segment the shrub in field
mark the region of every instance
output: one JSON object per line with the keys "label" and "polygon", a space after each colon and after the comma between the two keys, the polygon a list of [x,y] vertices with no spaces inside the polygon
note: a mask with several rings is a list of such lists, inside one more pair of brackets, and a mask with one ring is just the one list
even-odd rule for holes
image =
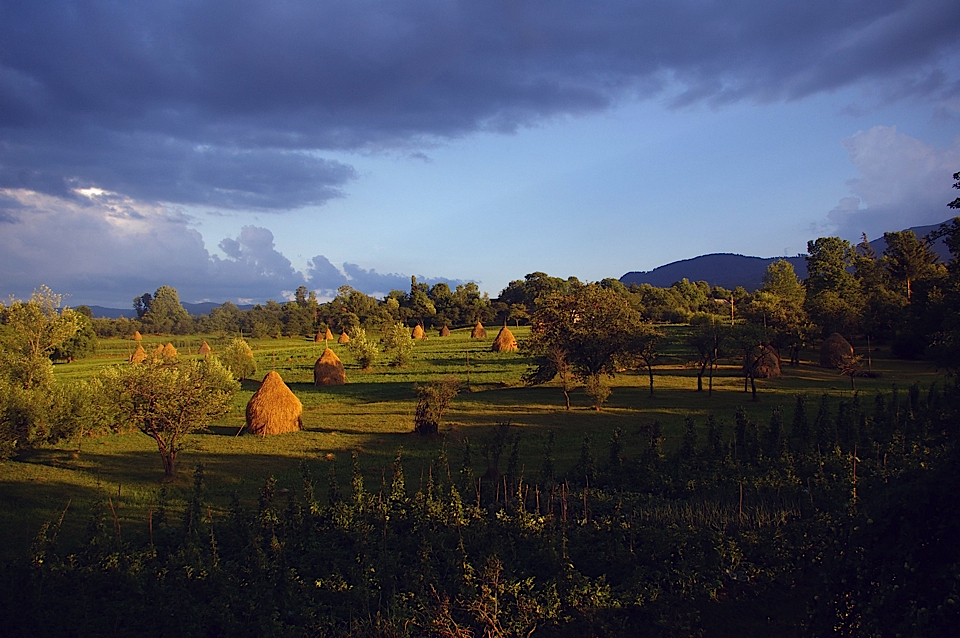
{"label": "shrub in field", "polygon": [[235,337],[219,356],[219,360],[235,379],[242,380],[249,377],[255,373],[257,368],[252,350],[245,340]]}
{"label": "shrub in field", "polygon": [[360,368],[364,370],[368,370],[376,360],[379,353],[379,349],[376,343],[368,339],[366,332],[362,327],[357,326],[351,332],[350,340],[347,343],[347,348],[353,355]]}
{"label": "shrub in field", "polygon": [[451,401],[459,393],[459,381],[454,376],[449,376],[440,381],[417,386],[418,401],[415,414],[415,433],[427,435],[438,434],[439,426],[443,414],[449,406]]}
{"label": "shrub in field", "polygon": [[391,328],[386,331],[384,337],[384,343],[386,351],[390,354],[390,365],[397,367],[402,367],[408,364],[411,360],[414,344],[409,331],[405,324],[398,322]]}

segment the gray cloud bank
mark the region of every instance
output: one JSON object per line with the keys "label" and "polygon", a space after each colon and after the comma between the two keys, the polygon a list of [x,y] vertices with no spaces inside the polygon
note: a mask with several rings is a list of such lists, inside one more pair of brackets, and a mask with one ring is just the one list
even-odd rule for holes
{"label": "gray cloud bank", "polygon": [[620,98],[661,96],[675,104],[785,101],[864,82],[872,83],[879,100],[918,99],[934,102],[956,99],[960,86],[950,60],[960,39],[960,4],[950,0],[815,1],[802,3],[704,3],[697,0],[580,2],[436,2],[428,0],[266,3],[257,1],[174,0],[151,3],[47,1],[2,3],[0,12],[0,185],[70,198],[74,187],[96,186],[145,201],[278,211],[322,203],[340,195],[356,174],[351,166],[316,155],[325,151],[396,148],[487,130],[511,131],[549,116],[602,110]]}
{"label": "gray cloud bank", "polygon": [[[178,290],[183,301],[250,302],[279,301],[303,284],[323,297],[335,296],[337,288],[346,284],[368,294],[384,294],[393,289],[409,290],[410,275],[382,274],[347,263],[339,270],[325,256],[314,256],[306,272],[297,271],[288,259],[276,249],[272,232],[265,228],[245,225],[237,238],[225,238],[218,244],[225,257],[209,253],[199,233],[191,227],[189,218],[164,206],[148,206],[117,194],[100,192],[79,194],[70,201],[25,190],[0,192],[0,272],[5,273],[0,285],[0,299],[10,295],[25,299],[39,284],[46,284],[57,292],[67,294],[66,303],[129,307],[133,297],[169,284]],[[456,285],[459,280],[417,277],[431,284],[443,280]],[[4,215],[17,217],[6,221]]]}

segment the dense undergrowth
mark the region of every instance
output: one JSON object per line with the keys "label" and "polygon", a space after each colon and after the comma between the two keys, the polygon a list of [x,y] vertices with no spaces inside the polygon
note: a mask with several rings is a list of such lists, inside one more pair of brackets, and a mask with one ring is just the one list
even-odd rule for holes
{"label": "dense undergrowth", "polygon": [[960,515],[958,437],[960,387],[954,384],[877,395],[868,402],[858,395],[834,408],[799,398],[789,420],[777,409],[766,424],[737,412],[730,432],[711,417],[702,427],[689,420],[681,446],[665,455],[659,426],[648,427],[644,452],[625,459],[619,435],[598,444],[585,439],[577,466],[563,477],[555,471],[549,440],[539,458],[519,458],[516,435],[504,424],[486,445],[487,457],[496,459],[483,476],[475,476],[469,446],[450,454],[442,448],[414,491],[398,460],[377,485],[365,484],[355,458],[350,491],[341,491],[336,471],[349,475],[350,467],[332,465],[331,476],[315,477],[304,463],[300,487],[288,490],[267,479],[255,508],[235,504],[227,514],[216,514],[206,504],[203,468],[196,468],[193,500],[182,516],[169,516],[162,501],[149,514],[149,538],[123,539],[110,498],[103,497],[81,546],[62,547],[57,538],[60,521],[51,521],[38,535],[28,559],[6,563],[0,599],[7,635],[323,636],[328,635],[543,636],[938,636],[951,635],[960,621]]}

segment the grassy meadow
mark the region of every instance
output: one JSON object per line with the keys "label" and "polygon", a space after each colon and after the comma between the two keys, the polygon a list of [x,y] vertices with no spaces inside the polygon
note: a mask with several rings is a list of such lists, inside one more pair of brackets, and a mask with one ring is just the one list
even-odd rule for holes
{"label": "grassy meadow", "polygon": [[[400,369],[386,366],[384,360],[361,372],[346,346],[330,343],[345,364],[348,381],[346,386],[319,388],[312,386],[312,367],[325,345],[301,338],[251,341],[258,367],[257,379],[275,369],[304,404],[304,432],[264,438],[238,434],[244,423],[244,408],[260,381],[245,380],[230,412],[206,431],[188,436],[187,447],[178,458],[179,476],[166,481],[154,441],[137,431],[84,438],[79,449],[76,441],[41,449],[0,465],[0,532],[5,540],[0,558],[23,555],[43,521],[63,519],[63,533],[69,537],[85,529],[94,502],[105,501],[125,536],[146,535],[149,520],[165,503],[170,517],[183,507],[191,491],[193,467],[203,463],[209,502],[224,511],[235,492],[246,503],[254,503],[266,477],[275,476],[280,489],[300,484],[300,464],[305,461],[318,484],[323,485],[333,469],[341,486],[349,485],[352,452],[358,453],[368,490],[377,491],[401,447],[408,488],[416,489],[428,464],[444,446],[453,469],[459,469],[468,441],[475,475],[480,476],[488,466],[484,451],[501,424],[509,423],[511,436],[518,436],[524,475],[536,481],[550,431],[554,434],[556,468],[561,475],[577,462],[584,437],[591,438],[593,455],[602,462],[615,429],[622,430],[625,457],[632,458],[645,443],[644,428],[659,419],[664,429],[668,450],[679,442],[684,417],[692,416],[699,427],[711,411],[724,424],[726,437],[731,434],[734,411],[741,405],[756,422],[767,422],[774,407],[782,406],[789,425],[798,392],[808,395],[807,412],[812,419],[825,392],[835,402],[853,397],[848,378],[816,366],[816,352],[804,352],[800,367],[785,367],[781,380],[758,380],[759,401],[752,402],[735,365],[723,366],[715,379],[713,396],[696,392],[696,373],[681,339],[685,326],[666,326],[668,338],[655,371],[655,395],[650,397],[646,371],[626,371],[611,379],[612,394],[601,412],[594,412],[581,388],[572,392],[573,408],[566,412],[562,392],[556,383],[527,388],[520,380],[530,361],[520,353],[490,352],[496,329],[485,339],[470,339],[470,328],[456,330],[443,339],[430,330],[427,339],[416,342],[412,364]],[[936,382],[938,373],[929,363],[894,360],[883,350],[874,352],[872,366],[877,378],[857,378],[857,388],[866,407],[877,392]],[[416,384],[439,380],[454,374],[464,387],[442,420],[440,437],[426,438],[412,434]],[[55,367],[60,380],[89,378],[104,366],[124,364],[136,345],[130,340],[102,340],[96,356]],[[148,351],[170,340],[183,356],[194,356],[205,338],[216,353],[229,339],[215,336],[159,337],[145,335],[143,345]],[[530,328],[510,328],[521,341]],[[505,450],[499,466],[503,470],[509,451]]]}

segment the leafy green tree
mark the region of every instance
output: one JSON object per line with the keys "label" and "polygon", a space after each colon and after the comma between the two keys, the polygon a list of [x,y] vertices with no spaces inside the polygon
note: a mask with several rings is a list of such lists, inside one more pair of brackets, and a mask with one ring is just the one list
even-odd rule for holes
{"label": "leafy green tree", "polygon": [[808,270],[806,308],[811,319],[820,326],[823,334],[838,332],[850,335],[856,330],[863,306],[863,301],[859,284],[853,274],[854,262],[856,253],[849,241],[836,237],[827,237],[808,242],[807,266]]}
{"label": "leafy green tree", "polygon": [[792,264],[785,260],[777,260],[769,265],[763,277],[763,285],[747,305],[747,315],[754,321],[772,330],[772,345],[781,351],[789,351],[791,365],[799,365],[799,353],[812,331],[813,327],[807,316],[804,306],[806,291],[796,275]]}
{"label": "leafy green tree", "polygon": [[558,292],[540,298],[532,319],[533,330],[530,338],[523,347],[536,357],[536,369],[527,375],[528,379],[542,382],[552,379],[557,373],[556,363],[545,356],[554,348],[563,353],[575,375],[584,382],[605,375],[613,376],[618,367],[631,367],[642,361],[651,361],[651,348],[660,334],[614,289],[606,289],[596,284],[575,284],[568,293]]}
{"label": "leafy green tree", "polygon": [[697,392],[703,392],[703,375],[709,370],[708,394],[712,395],[714,371],[724,353],[729,337],[729,327],[718,316],[705,313],[698,313],[691,318],[692,330],[686,338],[686,342],[696,353],[696,362],[698,366],[697,379]]}
{"label": "leafy green tree", "polygon": [[132,424],[156,442],[166,476],[175,475],[177,456],[182,449],[184,436],[205,427],[218,417],[229,411],[232,396],[240,388],[229,372],[215,357],[204,360],[181,360],[175,363],[152,362],[141,364],[112,367],[103,372],[101,377],[106,393],[120,422]]}
{"label": "leafy green tree", "polygon": [[61,308],[62,296],[54,293],[48,286],[40,286],[27,301],[14,301],[2,311],[3,328],[0,337],[0,357],[12,381],[27,389],[34,387],[51,374],[49,357],[56,349],[74,336],[80,327],[82,315],[68,308]]}
{"label": "leafy green tree", "polygon": [[134,307],[145,330],[160,334],[185,334],[190,332],[192,328],[192,322],[189,315],[180,302],[178,292],[170,286],[161,286],[152,296],[148,293],[134,299]]}
{"label": "leafy green tree", "polygon": [[53,360],[64,361],[71,361],[89,356],[95,353],[98,345],[98,338],[91,319],[85,314],[78,312],[78,328],[75,334],[53,349],[50,356]]}
{"label": "leafy green tree", "polygon": [[415,414],[415,432],[424,435],[434,435],[438,433],[442,416],[458,393],[460,385],[456,377],[450,375],[439,381],[416,386],[418,398]]}
{"label": "leafy green tree", "polygon": [[907,302],[911,302],[913,283],[919,279],[935,275],[937,271],[936,265],[939,258],[932,248],[934,239],[930,237],[918,238],[913,231],[889,232],[883,233],[888,246],[884,251],[882,262],[892,279],[904,287]]}
{"label": "leafy green tree", "polygon": [[241,338],[233,338],[228,346],[218,355],[219,360],[233,377],[241,381],[256,373],[257,368],[253,352],[245,340]]}

